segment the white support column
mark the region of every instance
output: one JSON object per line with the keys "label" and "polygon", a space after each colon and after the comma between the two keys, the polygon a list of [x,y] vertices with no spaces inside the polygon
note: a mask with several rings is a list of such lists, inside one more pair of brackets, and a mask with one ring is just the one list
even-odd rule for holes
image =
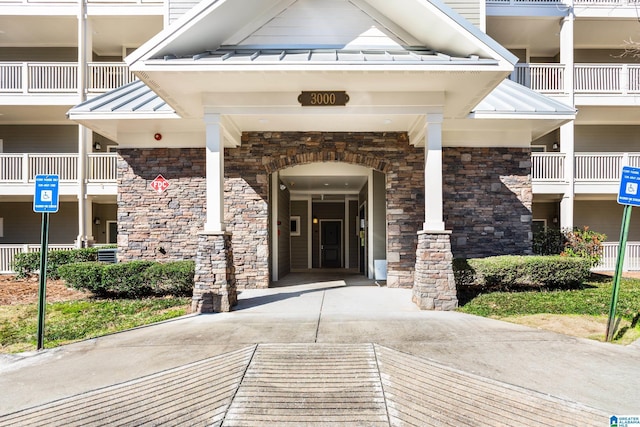
{"label": "white support column", "polygon": [[278,207],[279,187],[279,176],[278,172],[271,173],[271,195],[270,199],[271,217],[271,239],[272,245],[271,249],[272,269],[272,281],[276,283],[279,279],[279,244],[278,225],[279,211]]}
{"label": "white support column", "polygon": [[[85,247],[91,239],[92,229],[90,200],[88,200],[86,182],[87,184],[87,152],[91,150],[88,148],[92,141],[92,132],[80,124],[78,127],[78,149],[77,178],[78,188],[77,192],[78,206],[78,233],[75,244],[79,247]],[[86,12],[86,0],[80,0],[78,3],[78,23],[77,27],[78,47],[77,53],[78,61],[77,84],[78,101],[82,102],[86,100],[86,89],[87,81],[86,77],[87,63],[87,58],[91,58],[92,46],[92,34]]]}
{"label": "white support column", "polygon": [[569,7],[569,12],[567,16],[562,19],[560,26],[560,63],[564,65],[565,69],[564,74],[564,93],[569,96],[571,105],[573,105],[574,83],[574,19],[573,6],[572,3]]}
{"label": "white support column", "polygon": [[76,243],[77,247],[83,247],[87,246],[87,241],[90,240],[91,228],[91,210],[88,206],[92,201],[88,199],[87,192],[87,152],[92,140],[92,134],[91,130],[79,124],[78,129],[78,151],[77,174],[77,190],[78,212],[78,233]]}
{"label": "white support column", "polygon": [[574,208],[575,194],[574,190],[575,176],[574,164],[575,164],[574,129],[574,123],[573,121],[564,125],[560,129],[560,151],[565,154],[564,173],[567,184],[567,188],[560,203],[560,225],[561,229],[573,229],[574,225]]}
{"label": "white support column", "polygon": [[367,206],[365,226],[367,235],[366,239],[367,259],[367,275],[369,279],[375,279],[374,260],[374,233],[375,229],[374,224],[379,218],[375,218],[374,207],[374,175],[373,170],[369,170],[368,183]]}
{"label": "white support column", "polygon": [[434,231],[445,231],[445,226],[443,219],[443,191],[442,168],[442,124],[443,118],[442,114],[429,114],[426,121],[425,144],[425,221],[423,225],[423,230]]}
{"label": "white support column", "polygon": [[224,131],[221,122],[221,118],[219,114],[205,114],[204,120],[206,125],[206,219],[204,227],[204,232],[220,232],[225,231],[224,216]]}

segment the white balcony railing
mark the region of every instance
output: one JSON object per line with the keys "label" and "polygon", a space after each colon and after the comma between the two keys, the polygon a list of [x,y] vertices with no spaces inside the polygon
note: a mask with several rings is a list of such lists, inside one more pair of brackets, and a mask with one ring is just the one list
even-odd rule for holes
{"label": "white balcony railing", "polygon": [[[508,5],[513,6],[520,5],[524,6],[529,5],[561,5],[567,3],[562,0],[486,0],[486,5]],[[639,4],[640,0],[575,0],[574,4],[578,5],[597,6],[633,6]]]}
{"label": "white balcony railing", "polygon": [[87,90],[90,92],[104,92],[108,90],[114,89],[134,81],[136,78],[134,74],[130,72],[126,64],[120,63],[88,63],[88,77]]}
{"label": "white balcony railing", "polygon": [[115,155],[110,153],[92,153],[88,155],[88,169],[87,178],[88,182],[115,182],[117,178],[117,163]]}
{"label": "white balcony railing", "polygon": [[[621,153],[579,153],[574,156],[574,175],[576,182],[584,181],[595,182],[612,182],[619,181],[621,168],[624,165],[640,167],[640,153],[630,153],[626,155]],[[562,153],[537,153],[532,153],[532,180],[539,182],[561,182],[565,181],[565,177],[564,173],[565,167],[566,155]]]}
{"label": "white balcony railing", "polygon": [[[40,244],[4,244],[0,246],[0,274],[7,274],[14,273],[12,266],[16,255],[20,253],[38,251],[42,248]],[[75,248],[75,245],[71,244],[49,244],[48,247],[49,251],[55,250],[70,250]]]}
{"label": "white balcony railing", "polygon": [[[574,89],[577,94],[618,94],[623,95],[640,93],[640,65],[626,64],[575,64],[574,69]],[[565,93],[565,66],[561,64],[517,64],[510,78],[520,84],[542,93]]]}
{"label": "white balcony railing", "polygon": [[[0,183],[26,183],[33,182],[37,174],[58,174],[61,182],[76,182],[78,178],[78,154],[71,153],[67,154],[43,154],[23,153],[21,154],[0,154]],[[115,153],[90,153],[88,156],[86,177],[88,182],[115,182],[117,163]]]}
{"label": "white balcony railing", "polygon": [[[616,264],[619,246],[619,242],[605,242],[603,245],[603,255],[599,265],[592,269],[595,271],[615,271]],[[640,271],[640,242],[627,242],[623,267],[623,271]]]}
{"label": "white balcony railing", "polygon": [[[111,5],[115,6],[120,5],[142,4],[147,5],[156,5],[160,6],[164,5],[163,0],[86,0],[88,4]],[[57,3],[62,4],[68,4],[73,5],[78,3],[78,0],[0,0],[0,5],[5,4],[9,4],[13,5],[20,4],[44,4],[49,5]]]}
{"label": "white balcony railing", "polygon": [[540,181],[564,181],[565,161],[565,154],[561,153],[532,153],[532,168],[531,172],[533,180]]}
{"label": "white balcony railing", "polygon": [[[78,89],[78,63],[54,63],[16,62],[0,62],[0,93],[20,93],[25,94],[40,93],[76,93]],[[87,91],[91,93],[102,92],[116,88],[133,81],[135,77],[124,63],[106,63],[98,62],[87,64]]]}

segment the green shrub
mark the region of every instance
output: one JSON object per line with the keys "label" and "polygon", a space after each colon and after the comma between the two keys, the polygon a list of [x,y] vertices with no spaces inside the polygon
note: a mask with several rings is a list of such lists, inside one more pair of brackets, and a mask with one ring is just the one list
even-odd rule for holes
{"label": "green shrub", "polygon": [[[52,250],[48,251],[47,262],[47,277],[54,279],[59,279],[58,268],[62,265],[78,262],[97,261],[98,257],[98,250],[105,247],[92,247],[90,248],[85,248],[69,250]],[[24,278],[39,271],[40,267],[40,252],[19,253],[14,257],[13,268],[18,278]]]}
{"label": "green shrub", "polygon": [[129,298],[153,295],[151,287],[145,282],[143,273],[155,263],[151,261],[138,260],[128,262],[118,263],[105,265],[102,272],[102,281],[101,285],[104,291],[108,294],[116,295],[120,297]]}
{"label": "green shrub", "polygon": [[177,261],[165,263],[156,263],[144,271],[143,275],[145,283],[149,286],[154,295],[188,296],[192,295],[194,283],[195,267],[195,261]]}
{"label": "green shrub", "polygon": [[564,248],[561,255],[572,257],[579,257],[588,259],[592,267],[597,265],[601,260],[603,251],[602,244],[606,239],[606,235],[589,230],[589,226],[585,226],[581,229],[575,228],[576,229],[564,232],[566,241]]}
{"label": "green shrub", "polygon": [[88,290],[99,296],[104,296],[107,294],[103,291],[102,282],[102,272],[105,266],[104,263],[93,261],[86,261],[63,265],[58,268],[58,272],[60,276],[66,283],[70,287],[81,290]]}
{"label": "green shrub", "polygon": [[564,230],[549,228],[545,230],[534,233],[533,240],[533,252],[537,255],[561,255],[569,257],[576,257],[585,258],[589,260],[592,267],[597,265],[601,261],[603,250],[602,244],[606,239],[606,235],[590,230],[588,226],[584,227]]}
{"label": "green shrub", "polygon": [[454,260],[453,266],[455,279],[458,286],[475,286],[506,290],[527,287],[562,288],[576,286],[581,284],[590,277],[590,261],[583,258],[572,258],[560,256],[497,256],[485,258],[462,260]]}
{"label": "green shrub", "polygon": [[565,234],[559,229],[550,227],[534,233],[532,242],[533,246],[533,253],[537,255],[558,255],[563,251],[566,241]]}
{"label": "green shrub", "polygon": [[191,261],[180,261],[164,263],[159,263],[151,261],[132,261],[123,263],[109,264],[98,262],[81,262],[67,264],[59,268],[60,277],[65,280],[67,285],[76,289],[92,291],[96,296],[118,298],[133,298],[147,296],[190,296],[193,292],[195,269],[195,263]]}

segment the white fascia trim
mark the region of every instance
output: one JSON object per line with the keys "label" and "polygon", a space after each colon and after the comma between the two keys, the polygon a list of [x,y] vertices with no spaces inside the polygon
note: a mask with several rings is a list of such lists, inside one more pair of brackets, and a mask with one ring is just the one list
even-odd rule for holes
{"label": "white fascia trim", "polygon": [[137,62],[142,58],[146,56],[152,56],[154,50],[158,50],[163,45],[179,36],[186,31],[187,31],[191,24],[198,21],[199,16],[204,13],[208,13],[209,7],[216,7],[228,0],[217,0],[207,1],[205,0],[198,3],[191,9],[176,21],[159,33],[150,39],[124,59],[125,63],[131,68],[133,64]]}
{"label": "white fascia trim", "polygon": [[181,117],[175,113],[147,113],[139,114],[131,112],[132,113],[88,113],[79,113],[69,114],[68,117],[70,120],[79,121],[115,120],[154,120],[177,119],[181,119]]}
{"label": "white fascia trim", "polygon": [[549,113],[540,114],[530,113],[524,113],[513,112],[509,113],[471,113],[467,118],[474,119],[490,119],[525,120],[563,120],[570,121],[575,119],[575,114],[557,113],[559,114]]}

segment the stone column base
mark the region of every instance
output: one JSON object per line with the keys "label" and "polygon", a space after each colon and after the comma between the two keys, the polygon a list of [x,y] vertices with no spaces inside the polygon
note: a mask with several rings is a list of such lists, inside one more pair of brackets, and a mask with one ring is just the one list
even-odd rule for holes
{"label": "stone column base", "polygon": [[418,236],[418,243],[416,255],[416,262],[413,291],[413,301],[421,310],[438,310],[447,311],[456,309],[458,305],[457,294],[452,265],[453,258],[450,241],[451,231],[419,231]]}
{"label": "stone column base", "polygon": [[192,301],[191,312],[196,313],[229,312],[237,303],[237,296],[233,255],[231,247],[231,235],[227,233],[201,233],[198,237],[198,247],[197,251],[194,282],[195,282]]}

